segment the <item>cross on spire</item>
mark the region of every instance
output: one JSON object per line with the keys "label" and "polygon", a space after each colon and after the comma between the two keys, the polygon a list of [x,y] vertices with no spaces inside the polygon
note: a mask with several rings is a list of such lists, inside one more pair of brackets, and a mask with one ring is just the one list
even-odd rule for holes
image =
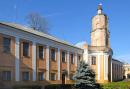
{"label": "cross on spire", "polygon": [[97,11],[98,9],[98,14],[102,14],[102,3],[99,3],[98,6]]}

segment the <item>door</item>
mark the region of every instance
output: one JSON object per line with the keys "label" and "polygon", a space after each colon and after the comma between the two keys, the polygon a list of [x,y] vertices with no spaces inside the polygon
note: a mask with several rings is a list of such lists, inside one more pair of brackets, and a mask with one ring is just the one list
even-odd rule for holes
{"label": "door", "polygon": [[62,74],[62,84],[65,84],[65,74]]}

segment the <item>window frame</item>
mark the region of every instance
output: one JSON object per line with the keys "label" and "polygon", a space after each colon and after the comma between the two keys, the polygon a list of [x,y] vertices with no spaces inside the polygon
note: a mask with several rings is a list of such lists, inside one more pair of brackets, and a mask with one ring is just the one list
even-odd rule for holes
{"label": "window frame", "polygon": [[[56,73],[51,73],[50,76],[50,80],[55,81],[56,81]],[[55,74],[54,75],[54,76],[51,75]],[[52,77],[53,77],[53,78],[52,79]]]}
{"label": "window frame", "polygon": [[96,65],[96,56],[92,56],[91,61],[91,65]]}
{"label": "window frame", "polygon": [[[42,45],[38,45],[38,59],[39,59],[43,60],[44,58],[44,48],[46,48]],[[42,53],[40,53],[40,47],[42,47]],[[42,54],[42,57],[40,57],[40,54]]]}
{"label": "window frame", "polygon": [[[29,71],[23,71],[22,74],[22,80],[25,81],[29,81],[30,79],[30,75]],[[25,79],[25,77],[24,73],[28,73],[28,79]],[[27,77],[26,76],[26,78],[27,78]]]}
{"label": "window frame", "polygon": [[[11,71],[2,71],[2,79],[3,81],[11,81],[12,80],[12,74]],[[8,74],[8,73],[10,73]],[[9,75],[9,74],[11,74]]]}
{"label": "window frame", "polygon": [[[11,38],[10,37],[3,37],[3,51],[4,53],[11,53]],[[5,42],[5,39],[7,41],[8,38],[8,42],[7,43]],[[9,42],[9,43],[8,42]],[[7,43],[8,43],[8,44]],[[7,47],[8,46],[8,47]],[[7,48],[8,48],[8,49]]]}
{"label": "window frame", "polygon": [[70,74],[70,80],[74,80],[74,77],[73,79],[74,75],[75,74]]}
{"label": "window frame", "polygon": [[[66,63],[66,51],[62,51],[61,52],[61,59],[63,63]],[[63,59],[63,54],[62,53],[64,52],[64,62]]]}
{"label": "window frame", "polygon": [[[29,57],[30,55],[30,42],[25,41],[21,43],[23,43],[23,49],[22,47],[23,53],[24,58],[25,57]],[[26,47],[28,43],[28,50]],[[25,51],[27,50],[27,55]],[[26,44],[26,45],[25,46],[25,44]],[[25,47],[25,48],[24,49],[24,47]]]}
{"label": "window frame", "polygon": [[74,54],[72,53],[70,54],[71,64],[74,64],[75,62],[74,58]]}
{"label": "window frame", "polygon": [[[39,81],[43,81],[44,79],[44,72],[42,71],[43,72],[38,72],[38,79]],[[42,77],[41,75],[42,73]]]}
{"label": "window frame", "polygon": [[[50,57],[51,61],[56,61],[56,49],[55,48],[51,48],[50,51]],[[52,54],[54,52],[53,56]],[[51,51],[53,50],[53,52]]]}

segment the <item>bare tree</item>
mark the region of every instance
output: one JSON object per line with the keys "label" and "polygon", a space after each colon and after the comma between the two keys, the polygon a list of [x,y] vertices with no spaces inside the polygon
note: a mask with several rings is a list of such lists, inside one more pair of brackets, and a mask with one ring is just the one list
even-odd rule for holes
{"label": "bare tree", "polygon": [[48,34],[49,30],[48,32],[49,28],[48,30],[48,25],[46,19],[39,14],[37,13],[30,13],[29,15],[28,13],[26,20],[27,18],[27,24],[28,22],[29,26],[35,30],[37,30]]}

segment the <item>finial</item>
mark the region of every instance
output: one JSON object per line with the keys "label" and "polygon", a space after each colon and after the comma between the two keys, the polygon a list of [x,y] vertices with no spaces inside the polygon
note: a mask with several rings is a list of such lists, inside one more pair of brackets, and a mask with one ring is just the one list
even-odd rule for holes
{"label": "finial", "polygon": [[102,3],[99,3],[98,6],[98,10],[102,10]]}
{"label": "finial", "polygon": [[102,14],[102,3],[99,3],[98,5],[98,9],[96,10],[98,10],[98,14]]}

